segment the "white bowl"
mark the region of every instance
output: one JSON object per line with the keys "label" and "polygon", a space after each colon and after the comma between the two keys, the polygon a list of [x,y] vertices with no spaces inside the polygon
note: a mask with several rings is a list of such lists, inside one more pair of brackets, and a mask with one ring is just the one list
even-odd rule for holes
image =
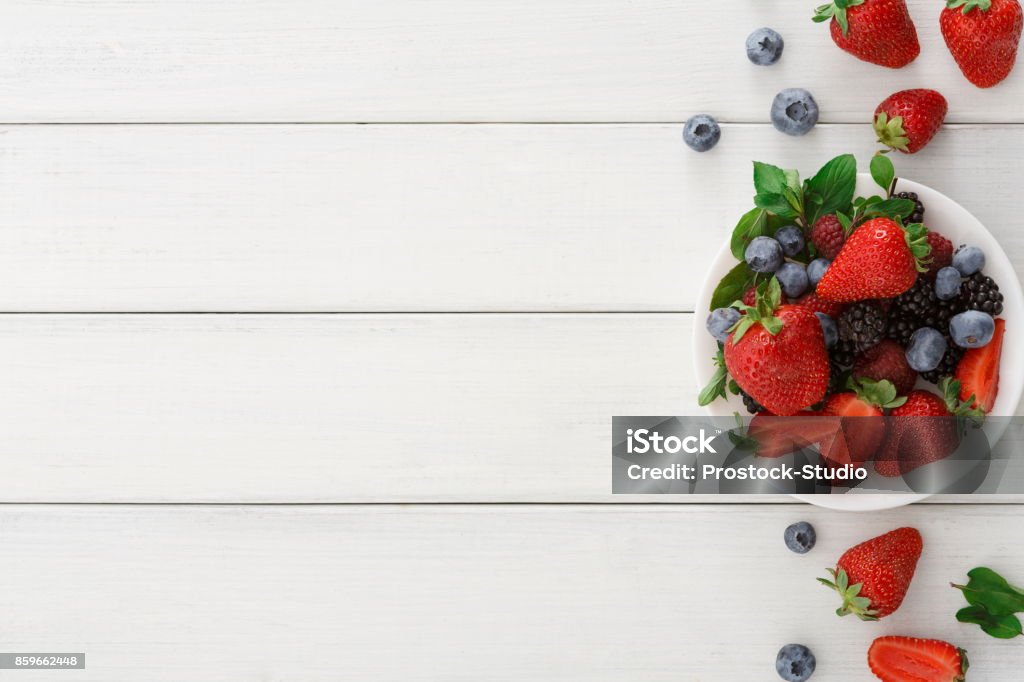
{"label": "white bowl", "polygon": [[[1004,311],[1002,317],[1008,320],[1001,359],[999,393],[992,411],[992,415],[1013,416],[1019,404],[1024,388],[1024,335],[1021,322],[1024,318],[1024,297],[1019,280],[1011,262],[997,241],[980,222],[959,204],[937,191],[917,183],[900,178],[896,190],[916,192],[926,207],[926,225],[950,239],[955,246],[966,243],[980,247],[986,254],[985,272],[997,282],[1004,297]],[[716,341],[705,331],[703,322],[709,308],[711,296],[718,282],[737,263],[726,241],[712,263],[698,297],[693,342],[694,363],[698,386],[704,386],[710,379],[714,369],[711,360],[717,352]],[[928,495],[912,494],[877,494],[852,492],[842,495],[796,495],[798,499],[826,508],[863,511],[893,508],[924,499]],[[730,396],[728,401],[719,399],[705,408],[709,415],[728,417],[736,412],[746,414],[742,402],[736,397]],[[862,197],[878,194],[880,190],[869,175],[862,173],[858,175],[857,194]],[[1001,436],[1006,427],[1005,419],[986,427],[988,438],[994,444]],[[924,388],[932,385],[922,382]]]}

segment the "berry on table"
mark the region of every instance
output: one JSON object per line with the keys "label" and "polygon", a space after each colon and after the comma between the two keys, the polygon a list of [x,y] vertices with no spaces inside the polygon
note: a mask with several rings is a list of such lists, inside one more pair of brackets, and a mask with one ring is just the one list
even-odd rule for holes
{"label": "berry on table", "polygon": [[809,285],[808,276],[804,265],[796,262],[786,262],[774,273],[780,283],[783,293],[791,299],[800,297],[807,289]]}
{"label": "berry on table", "polygon": [[815,223],[811,232],[811,240],[820,255],[831,262],[839,253],[846,239],[845,229],[834,213],[820,217]]}
{"label": "berry on table", "polygon": [[963,286],[963,304],[966,310],[978,310],[996,316],[1002,314],[1004,298],[995,282],[989,277],[979,272],[967,278]]}
{"label": "berry on table", "polygon": [[881,681],[936,680],[955,682],[964,680],[969,664],[966,651],[944,641],[923,639],[901,636],[886,636],[875,639],[868,651],[868,665],[873,674]]}
{"label": "berry on table", "polygon": [[941,333],[934,329],[926,327],[916,330],[912,335],[906,349],[906,358],[910,367],[919,372],[927,372],[935,369],[939,364],[946,353],[948,346],[947,341]]}
{"label": "berry on table", "polygon": [[[908,223],[924,223],[925,206],[920,200],[916,192],[899,192],[894,195],[894,198],[905,199],[915,202],[915,208],[906,221]],[[936,233],[936,236],[941,236]]]}
{"label": "berry on table", "polygon": [[995,322],[991,315],[980,311],[969,310],[954,316],[950,323],[950,334],[954,343],[962,348],[979,348],[988,344],[993,337],[995,330]]}
{"label": "berry on table", "polygon": [[948,110],[948,103],[942,95],[936,91],[927,89],[911,89],[895,93],[884,100],[876,109],[874,127],[879,143],[904,153],[913,154],[926,146],[940,129]]}
{"label": "berry on table", "polygon": [[810,523],[801,521],[790,525],[784,530],[784,540],[787,547],[793,552],[799,554],[805,554],[811,550],[816,544],[816,532],[814,528]]}
{"label": "berry on table", "polygon": [[835,346],[838,341],[839,337],[837,326],[833,319],[824,313],[820,312],[815,312],[821,325],[824,337],[826,348],[831,348]]}
{"label": "berry on table", "polygon": [[952,262],[952,266],[956,268],[965,278],[980,271],[985,267],[986,261],[984,252],[979,248],[975,246],[960,246],[953,255]]}
{"label": "berry on table", "polygon": [[779,242],[771,237],[760,236],[755,238],[750,242],[745,251],[745,261],[752,270],[760,273],[775,272],[783,264],[783,251]]}
{"label": "berry on table", "polygon": [[788,682],[806,682],[814,672],[816,667],[816,660],[814,654],[806,646],[798,644],[787,644],[781,648],[777,655],[776,670],[780,678]]}
{"label": "berry on table", "polygon": [[784,41],[781,35],[771,28],[763,27],[752,32],[746,39],[746,51],[749,60],[756,65],[763,66],[769,66],[774,64],[781,58],[784,48]]}
{"label": "berry on table", "polygon": [[1018,0],[947,0],[947,6],[940,15],[940,27],[947,46],[966,78],[979,88],[987,88],[996,85],[1008,76],[1014,67],[1024,22],[1024,13]]}
{"label": "berry on table", "polygon": [[801,136],[806,134],[817,124],[819,116],[819,108],[813,96],[809,91],[799,88],[789,88],[779,92],[772,103],[771,112],[771,119],[775,128],[785,134],[793,136]]}
{"label": "berry on table", "polygon": [[807,267],[807,272],[810,283],[816,285],[824,274],[830,264],[829,260],[825,258],[817,258],[809,263]]}
{"label": "berry on table", "polygon": [[721,136],[721,128],[715,119],[709,115],[702,114],[691,117],[685,124],[683,132],[684,142],[692,149],[698,152],[707,152],[717,145]]}
{"label": "berry on table", "polygon": [[805,243],[804,237],[802,229],[794,225],[788,225],[778,229],[775,233],[774,237],[780,244],[786,256],[793,257],[797,255],[804,249]]}
{"label": "berry on table", "polygon": [[708,316],[706,322],[706,329],[719,343],[724,343],[728,337],[730,330],[739,320],[741,316],[740,312],[734,308],[726,307],[713,310]]}
{"label": "berry on table", "polygon": [[960,295],[961,285],[961,275],[959,271],[951,266],[947,266],[937,272],[935,282],[935,293],[938,299],[945,301],[955,299]]}

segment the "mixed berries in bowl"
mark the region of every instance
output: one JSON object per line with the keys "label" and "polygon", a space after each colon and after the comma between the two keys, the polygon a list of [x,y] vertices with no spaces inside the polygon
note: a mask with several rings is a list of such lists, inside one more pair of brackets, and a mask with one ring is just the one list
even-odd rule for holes
{"label": "mixed berries in bowl", "polygon": [[[896,177],[891,161],[882,154],[871,159],[871,175],[858,174],[853,156],[836,157],[805,182],[797,173],[761,163],[754,163],[755,207],[741,218],[728,244],[715,261],[697,306],[703,321],[693,332],[697,378],[704,388],[698,400],[712,415],[799,416],[956,416],[1014,415],[1024,387],[1024,355],[1018,350],[1024,298],[1012,264],[989,232],[961,206],[930,188]],[[941,450],[929,434],[878,434],[866,440],[866,449],[900,446],[891,441],[902,435],[906,449],[925,442],[917,467]],[[906,473],[907,457],[901,457],[900,469],[875,458],[875,474],[885,477]],[[877,453],[860,453],[864,461]]]}

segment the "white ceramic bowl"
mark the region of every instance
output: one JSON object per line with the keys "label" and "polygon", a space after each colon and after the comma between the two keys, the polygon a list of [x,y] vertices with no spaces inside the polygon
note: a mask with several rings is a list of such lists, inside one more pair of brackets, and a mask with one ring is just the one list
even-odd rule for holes
{"label": "white ceramic bowl", "polygon": [[[998,242],[978,220],[956,202],[934,189],[900,178],[896,190],[916,192],[926,207],[926,225],[949,238],[954,245],[971,244],[980,247],[986,254],[985,272],[997,282],[1004,297],[1004,317],[1008,321],[1001,358],[999,394],[991,414],[1008,416],[1014,415],[1024,390],[1024,299],[1019,280],[1010,260]],[[714,368],[710,360],[718,350],[715,341],[705,330],[703,324],[715,286],[736,262],[726,242],[712,263],[698,297],[693,342],[694,361],[698,386],[704,386],[710,379]],[[906,494],[849,493],[844,495],[804,495],[797,498],[826,508],[863,511],[893,508],[924,499],[928,495]],[[705,409],[712,416],[730,416],[736,412],[746,413],[741,401],[731,395],[729,401],[717,400]],[[857,193],[860,197],[879,193],[879,189],[868,174],[858,174]],[[1005,427],[1005,420],[986,428],[990,443],[997,441]],[[924,388],[932,385],[922,382]]]}

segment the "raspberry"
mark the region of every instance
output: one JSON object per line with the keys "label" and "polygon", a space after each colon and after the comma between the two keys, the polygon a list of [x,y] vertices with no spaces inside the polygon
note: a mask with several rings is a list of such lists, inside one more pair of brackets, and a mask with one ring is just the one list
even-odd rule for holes
{"label": "raspberry", "polygon": [[756,301],[756,287],[749,287],[745,292],[742,298],[744,305],[750,306],[754,306]]}
{"label": "raspberry", "polygon": [[853,372],[855,376],[864,377],[878,381],[887,380],[893,383],[899,395],[905,395],[912,390],[916,382],[917,374],[909,365],[906,360],[904,348],[894,341],[885,339],[863,353],[854,361]]}
{"label": "raspberry", "polygon": [[841,249],[846,238],[845,230],[835,215],[825,215],[816,221],[811,232],[811,240],[820,255],[825,258],[831,260],[835,259]]}
{"label": "raspberry", "polygon": [[951,242],[939,233],[929,231],[927,235],[927,241],[931,248],[930,259],[927,268],[927,276],[933,278],[938,271],[944,267],[950,266],[952,262],[953,246]]}

